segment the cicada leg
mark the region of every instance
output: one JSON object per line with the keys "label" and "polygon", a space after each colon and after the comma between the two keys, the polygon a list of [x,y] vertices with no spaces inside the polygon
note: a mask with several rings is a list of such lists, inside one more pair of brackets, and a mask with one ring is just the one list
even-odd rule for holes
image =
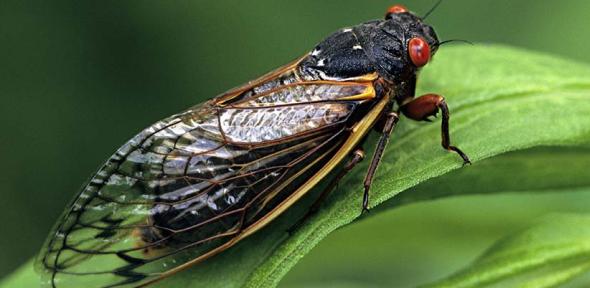
{"label": "cicada leg", "polygon": [[427,117],[434,116],[440,111],[442,111],[442,116],[441,133],[442,141],[441,143],[444,149],[457,153],[464,161],[464,165],[472,163],[469,158],[463,151],[456,147],[451,145],[449,130],[449,120],[450,116],[448,107],[443,96],[436,94],[426,94],[415,99],[402,106],[401,109],[402,113],[413,120],[424,121],[429,121]]}
{"label": "cicada leg", "polygon": [[383,116],[385,120],[383,123],[382,133],[374,153],[369,167],[364,181],[364,190],[362,208],[361,214],[364,212],[368,212],[369,198],[369,191],[373,181],[375,173],[382,157],[387,144],[388,144],[391,134],[395,126],[399,119],[398,113],[393,112],[389,112]]}
{"label": "cicada leg", "polygon": [[365,158],[365,154],[361,147],[353,152],[352,157],[347,163],[344,167],[339,173],[329,184],[314,203],[312,206],[310,211],[314,212],[318,210],[320,205],[330,192],[333,191],[343,177],[347,174],[359,163]]}
{"label": "cicada leg", "polygon": [[352,154],[350,159],[339,173],[330,182],[311,206],[307,212],[298,222],[288,229],[288,232],[291,234],[296,230],[308,219],[318,211],[323,201],[336,187],[342,178],[346,175],[359,163],[365,158],[365,154],[362,148],[357,148]]}

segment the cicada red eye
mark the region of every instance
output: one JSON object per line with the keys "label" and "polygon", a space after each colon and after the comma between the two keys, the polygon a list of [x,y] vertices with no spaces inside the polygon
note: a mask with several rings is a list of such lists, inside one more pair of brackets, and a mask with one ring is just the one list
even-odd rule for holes
{"label": "cicada red eye", "polygon": [[401,5],[393,5],[387,10],[387,14],[396,14],[408,12],[408,10],[405,6]]}
{"label": "cicada red eye", "polygon": [[423,38],[419,37],[415,37],[410,40],[408,46],[409,55],[412,62],[416,67],[422,67],[427,64],[430,59],[430,48],[427,42]]}

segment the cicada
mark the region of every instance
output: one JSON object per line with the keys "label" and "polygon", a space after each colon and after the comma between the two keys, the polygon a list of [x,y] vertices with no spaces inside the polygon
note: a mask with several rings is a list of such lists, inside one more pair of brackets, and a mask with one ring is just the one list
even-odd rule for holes
{"label": "cicada", "polygon": [[466,164],[470,159],[459,149],[451,145],[449,134],[449,110],[443,97],[434,93],[415,98],[417,72],[428,63],[441,44],[433,28],[401,5],[388,8],[385,19],[369,21],[356,26],[342,29],[323,40],[308,54],[253,81],[156,123],[142,131],[115,152],[81,190],[65,211],[49,236],[37,261],[37,266],[45,277],[44,283],[52,287],[95,286],[105,287],[140,286],[147,285],[215,255],[262,228],[286,210],[330,175],[343,175],[364,159],[363,145],[370,131],[377,130],[380,135],[365,178],[362,211],[368,208],[370,187],[389,138],[401,114],[413,120],[425,120],[442,111],[442,147],[458,154]]}

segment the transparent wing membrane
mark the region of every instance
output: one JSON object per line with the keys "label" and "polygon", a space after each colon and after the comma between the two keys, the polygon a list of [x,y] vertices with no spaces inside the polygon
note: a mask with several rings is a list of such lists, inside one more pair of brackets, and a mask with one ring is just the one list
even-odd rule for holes
{"label": "transparent wing membrane", "polygon": [[155,278],[168,271],[230,245],[243,230],[252,225],[288,197],[299,184],[307,180],[330,159],[347,137],[347,123],[354,112],[365,100],[340,100],[347,97],[366,94],[372,87],[365,83],[298,83],[290,70],[275,78],[279,83],[272,82],[271,77],[255,86],[244,87],[157,123],[144,130],[118,149],[82,190],[64,213],[48,239],[36,264],[44,276],[44,284],[49,287],[112,287],[135,286]]}

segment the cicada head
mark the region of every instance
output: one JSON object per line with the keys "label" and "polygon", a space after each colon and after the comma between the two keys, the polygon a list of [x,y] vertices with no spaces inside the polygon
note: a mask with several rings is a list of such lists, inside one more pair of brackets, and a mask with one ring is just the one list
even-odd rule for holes
{"label": "cicada head", "polygon": [[370,23],[366,30],[367,46],[371,46],[371,52],[373,56],[377,71],[384,77],[394,82],[398,82],[409,78],[430,61],[438,48],[440,43],[434,29],[420,18],[401,5],[396,5],[389,8],[384,20],[376,22]]}
{"label": "cicada head", "polygon": [[439,41],[434,29],[419,17],[410,12],[403,6],[397,5],[391,7],[386,15],[385,19],[369,21],[353,27],[341,29],[318,44],[315,48],[302,63],[305,73],[319,75],[325,79],[343,79],[356,77],[375,72],[390,82],[399,83],[411,78],[418,70],[429,62],[439,46]]}

